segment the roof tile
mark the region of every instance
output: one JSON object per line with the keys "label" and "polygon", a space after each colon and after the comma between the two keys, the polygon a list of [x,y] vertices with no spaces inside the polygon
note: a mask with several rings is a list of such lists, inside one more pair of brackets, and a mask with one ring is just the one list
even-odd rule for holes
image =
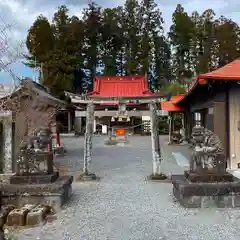
{"label": "roof tile", "polygon": [[94,87],[94,91],[90,94],[93,96],[111,96],[115,97],[122,96],[128,97],[129,96],[149,96],[153,95],[148,89],[147,85],[147,81],[144,76],[123,76],[105,77],[101,76],[95,78]]}

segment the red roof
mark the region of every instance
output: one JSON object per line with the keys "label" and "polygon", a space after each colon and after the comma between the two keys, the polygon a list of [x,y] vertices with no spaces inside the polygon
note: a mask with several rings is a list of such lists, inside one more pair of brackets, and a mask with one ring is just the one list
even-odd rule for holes
{"label": "red roof", "polygon": [[92,93],[89,94],[92,96],[103,96],[116,97],[120,96],[124,97],[143,96],[152,96],[153,94],[148,90],[148,86],[147,79],[143,76],[99,76],[95,77],[94,85],[94,89]]}
{"label": "red roof", "polygon": [[223,80],[240,80],[240,59],[237,59],[232,62],[218,69],[208,73],[199,75],[198,78],[208,79]]}
{"label": "red roof", "polygon": [[170,101],[165,102],[161,102],[161,109],[169,112],[180,112],[184,111],[184,109],[177,106],[176,103],[180,101],[180,100],[184,98],[185,94],[178,94],[180,95],[172,96],[170,100]]}
{"label": "red roof", "polygon": [[176,103],[176,105],[178,104],[186,97],[196,88],[200,85],[202,80],[204,79],[206,80],[210,80],[212,79],[218,81],[240,81],[240,59],[237,59],[232,62],[226,65],[211,72],[203,74],[198,75],[197,78],[188,91],[183,98],[179,99]]}

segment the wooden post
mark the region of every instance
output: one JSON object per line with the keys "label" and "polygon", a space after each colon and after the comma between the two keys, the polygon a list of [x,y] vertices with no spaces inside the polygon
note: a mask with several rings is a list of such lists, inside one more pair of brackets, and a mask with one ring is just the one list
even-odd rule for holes
{"label": "wooden post", "polygon": [[56,147],[60,147],[61,146],[60,137],[60,125],[57,121],[56,126],[55,132],[56,136],[55,135],[56,138]]}
{"label": "wooden post", "polygon": [[[51,153],[53,152],[53,139],[51,135],[50,143],[48,145],[48,152]],[[52,122],[50,121],[48,125],[50,131],[52,131]]]}
{"label": "wooden post", "polygon": [[169,124],[169,144],[171,144],[172,140],[171,138],[172,134],[171,135],[172,131],[172,116],[173,115],[169,114],[169,120],[168,118]]}
{"label": "wooden post", "polygon": [[92,155],[92,139],[93,131],[94,113],[94,104],[93,102],[87,104],[86,119],[86,128],[85,135],[84,154],[84,166],[83,170],[84,174],[88,174]]}
{"label": "wooden post", "polygon": [[158,129],[158,124],[157,111],[157,107],[155,102],[151,102],[153,103],[150,103],[151,124],[151,135],[152,147],[153,165],[153,175],[161,174],[160,163],[161,165],[161,155],[159,138]]}

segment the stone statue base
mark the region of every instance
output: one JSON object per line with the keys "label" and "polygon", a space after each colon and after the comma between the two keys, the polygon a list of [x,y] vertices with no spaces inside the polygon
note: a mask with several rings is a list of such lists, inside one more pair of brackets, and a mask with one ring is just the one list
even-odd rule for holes
{"label": "stone statue base", "polygon": [[42,205],[46,205],[51,206],[54,212],[60,211],[62,205],[71,197],[72,193],[72,188],[73,176],[59,176],[57,180],[51,183],[43,184],[0,184],[0,192],[2,192],[2,201],[3,205],[13,205],[17,207],[21,207],[27,204]]}
{"label": "stone statue base", "polygon": [[212,182],[233,182],[233,175],[227,172],[222,173],[216,172],[214,172],[210,170],[209,171],[200,173],[191,171],[186,171],[184,172],[184,176],[191,182],[203,182],[207,183]]}
{"label": "stone statue base", "polygon": [[[240,207],[240,180],[236,178],[230,174],[226,173],[225,175],[213,176],[208,176],[209,178],[213,177],[213,180],[219,179],[225,180],[229,179],[231,181],[222,181],[204,182],[208,178],[205,176],[194,175],[194,173],[188,173],[186,171],[184,175],[172,175],[173,194],[177,201],[183,206],[187,208],[205,208],[214,206],[220,208],[229,208]],[[203,182],[198,182],[202,178]]]}
{"label": "stone statue base", "polygon": [[16,175],[16,174],[10,177],[10,184],[46,184],[51,183],[57,180],[59,176],[59,173],[57,172],[55,172],[51,174],[46,173],[42,172],[44,173],[28,173],[20,175]]}
{"label": "stone statue base", "polygon": [[212,206],[221,208],[222,207],[240,207],[240,179],[235,178],[232,174],[228,173],[225,168],[226,160],[222,143],[219,137],[211,131],[197,124],[192,130],[192,141],[193,145],[192,149],[192,153],[190,161],[190,171],[185,171],[183,175],[172,175],[173,194],[180,204],[187,208],[198,207],[208,207]]}

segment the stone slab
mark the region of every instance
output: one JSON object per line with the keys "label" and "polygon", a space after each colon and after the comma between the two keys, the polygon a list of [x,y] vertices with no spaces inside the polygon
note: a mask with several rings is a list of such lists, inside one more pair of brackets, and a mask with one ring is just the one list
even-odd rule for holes
{"label": "stone slab", "polygon": [[24,184],[21,185],[17,184],[0,184],[0,189],[3,194],[3,203],[7,204],[11,204],[22,207],[26,204],[42,205],[46,205],[50,206],[54,212],[58,212],[63,204],[71,197],[72,193],[72,188],[73,176],[60,176],[54,183],[46,184],[30,184],[32,185]]}
{"label": "stone slab", "polygon": [[193,183],[186,179],[184,175],[172,175],[173,193],[174,196],[181,205],[187,208],[192,208],[209,207],[213,206],[221,208],[228,207],[240,207],[240,181],[234,178],[234,182],[205,183]]}
{"label": "stone slab", "polygon": [[14,175],[10,177],[10,184],[44,184],[51,183],[55,181],[56,181],[59,176],[59,173],[57,172],[50,174],[45,173],[39,174],[24,175],[18,176],[20,175]]}
{"label": "stone slab", "polygon": [[233,182],[234,176],[231,174],[227,172],[221,173],[211,173],[213,172],[205,173],[204,172],[201,174],[190,171],[186,171],[185,170],[184,175],[189,181],[194,182]]}

